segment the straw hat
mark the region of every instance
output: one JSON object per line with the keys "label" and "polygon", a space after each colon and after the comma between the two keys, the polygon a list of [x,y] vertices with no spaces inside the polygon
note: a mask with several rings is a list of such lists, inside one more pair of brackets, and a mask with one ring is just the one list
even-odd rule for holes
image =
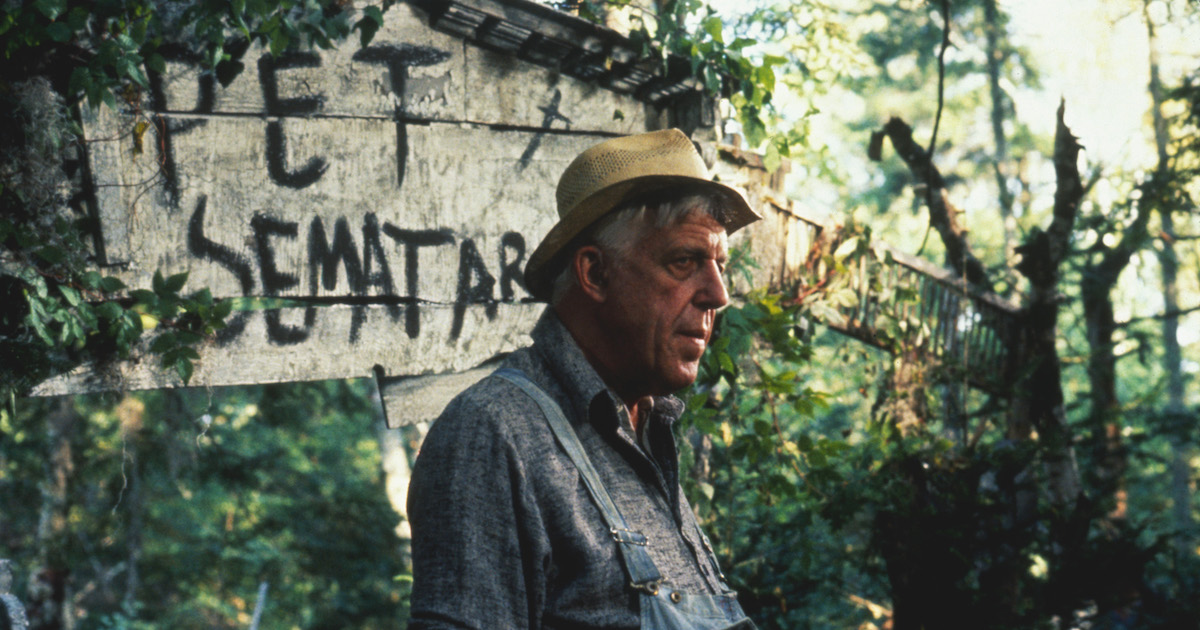
{"label": "straw hat", "polygon": [[525,283],[531,294],[538,299],[549,300],[557,265],[551,264],[569,242],[596,221],[625,202],[648,193],[678,188],[681,194],[710,194],[724,201],[721,219],[728,234],[761,218],[749,205],[744,196],[735,189],[714,181],[692,141],[679,129],[670,129],[607,140],[584,151],[566,168],[559,181],[556,192],[559,221],[548,233],[530,257],[525,269]]}

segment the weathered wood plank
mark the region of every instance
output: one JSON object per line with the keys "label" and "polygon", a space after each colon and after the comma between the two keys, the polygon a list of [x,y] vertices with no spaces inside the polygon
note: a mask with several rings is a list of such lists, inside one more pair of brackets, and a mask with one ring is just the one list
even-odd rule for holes
{"label": "weathered wood plank", "polygon": [[[331,379],[372,376],[378,366],[385,375],[414,375],[465,371],[528,343],[528,333],[545,305],[531,303],[453,304],[330,306],[312,309],[292,308],[234,314],[229,335],[202,347],[191,386],[210,386]],[[39,384],[32,395],[43,396],[94,391],[175,387],[182,385],[177,375],[161,368],[142,351],[133,360],[106,366],[87,365],[71,373]]]}
{"label": "weathered wood plank", "polygon": [[613,93],[594,84],[563,76],[553,70],[506,55],[484,51],[455,37],[428,28],[420,14],[407,4],[399,4],[385,15],[385,24],[368,47],[362,48],[352,39],[331,50],[292,52],[275,57],[259,46],[248,50],[244,58],[245,69],[225,87],[200,70],[199,60],[184,53],[168,54],[168,72],[154,78],[147,110],[171,113],[321,117],[366,117],[416,121],[469,122],[540,129],[569,129],[614,134],[645,130],[646,119],[642,104],[630,96]]}
{"label": "weathered wood plank", "polygon": [[510,56],[468,46],[464,51],[467,84],[473,87],[464,94],[467,118],[473,122],[518,121],[523,126],[545,129],[556,129],[624,134],[640,133],[647,129],[648,121],[654,114],[647,115],[646,105],[627,95],[613,92],[593,83],[582,82],[537,65],[514,59]]}
{"label": "weathered wood plank", "polygon": [[380,379],[378,384],[382,399],[388,426],[392,428],[433,422],[441,413],[449,402],[459,393],[491,373],[495,367],[490,365],[462,372],[439,375]]}
{"label": "weathered wood plank", "polygon": [[[554,188],[558,175],[578,152],[595,141],[594,137],[512,131],[457,125],[404,125],[384,120],[334,119],[271,122],[254,119],[172,117],[172,121],[198,123],[172,140],[171,170],[157,187],[119,185],[129,181],[152,182],[163,161],[151,153],[134,154],[132,147],[122,147],[124,171],[98,167],[97,175],[121,190],[123,206],[137,209],[127,214],[103,213],[103,233],[125,234],[124,248],[111,247],[110,256],[131,262],[123,277],[130,286],[148,286],[155,269],[167,273],[189,272],[192,286],[208,286],[216,296],[404,297],[446,303],[457,301],[462,291],[483,292],[497,300],[525,298],[520,272],[524,259],[555,220]],[[272,134],[285,134],[282,148]]]}
{"label": "weathered wood plank", "polygon": [[358,116],[391,118],[400,112],[415,117],[456,121],[465,119],[462,94],[466,89],[462,54],[463,40],[430,29],[408,4],[399,3],[386,14],[384,24],[370,45],[364,49],[354,37],[329,50],[288,52],[276,57],[258,45],[248,50],[242,60],[245,68],[226,86],[220,85],[212,74],[201,72],[199,59],[183,51],[166,51],[167,73],[152,76],[151,102],[148,110],[179,113],[311,116]]}

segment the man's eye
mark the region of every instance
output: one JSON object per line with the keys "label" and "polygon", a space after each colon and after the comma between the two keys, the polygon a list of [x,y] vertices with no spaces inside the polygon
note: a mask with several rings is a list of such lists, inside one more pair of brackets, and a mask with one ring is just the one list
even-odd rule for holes
{"label": "man's eye", "polygon": [[689,272],[695,268],[697,260],[693,257],[684,257],[673,260],[670,264],[673,271],[683,273]]}

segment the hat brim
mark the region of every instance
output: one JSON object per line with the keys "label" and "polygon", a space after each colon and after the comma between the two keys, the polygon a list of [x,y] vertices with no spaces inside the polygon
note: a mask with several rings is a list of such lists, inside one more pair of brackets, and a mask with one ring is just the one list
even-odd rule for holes
{"label": "hat brim", "polygon": [[525,268],[524,277],[526,288],[537,300],[549,301],[558,265],[551,264],[567,244],[595,222],[626,202],[656,191],[668,189],[680,189],[682,195],[698,193],[714,195],[726,202],[720,217],[728,235],[762,217],[754,211],[740,191],[724,184],[706,179],[680,175],[648,175],[622,181],[601,189],[582,200],[566,212],[564,217],[550,230],[529,258]]}

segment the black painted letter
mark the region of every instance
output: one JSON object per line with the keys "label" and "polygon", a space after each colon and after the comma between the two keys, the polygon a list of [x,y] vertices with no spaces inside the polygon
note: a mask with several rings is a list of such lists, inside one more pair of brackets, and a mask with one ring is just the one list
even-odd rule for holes
{"label": "black painted letter", "polygon": [[476,246],[472,239],[465,239],[460,247],[457,290],[450,339],[455,341],[461,334],[466,309],[469,304],[487,304],[486,313],[489,319],[494,319],[497,313],[497,305],[493,293],[495,280],[488,271]]}
{"label": "black painted letter", "polygon": [[[277,77],[278,71],[291,68],[320,67],[320,57],[315,53],[307,52],[302,53],[288,53],[275,58],[268,54],[263,55],[258,62],[259,76],[267,113],[272,116],[303,115],[318,112],[324,101],[322,94],[285,98],[280,98]],[[268,123],[266,131],[266,157],[269,175],[278,185],[298,189],[311,185],[321,178],[327,168],[325,160],[319,157],[310,158],[305,166],[294,172],[288,169],[286,155],[287,142],[283,132],[281,121],[276,120]]]}
{"label": "black painted letter", "polygon": [[[281,236],[295,239],[298,233],[298,224],[294,222],[287,222],[262,214],[257,214],[252,217],[251,222],[259,263],[262,284],[265,296],[276,296],[281,291],[297,286],[299,281],[296,275],[279,271],[275,259],[275,253],[270,240],[272,236]],[[265,315],[269,340],[273,343],[281,345],[290,345],[305,341],[315,320],[315,307],[306,308],[303,327],[292,327],[281,323],[279,309],[267,309]]]}
{"label": "black painted letter", "polygon": [[[500,266],[500,291],[502,301],[509,302],[514,301],[515,293],[512,286],[514,282],[523,289],[526,289],[521,265],[524,261],[526,245],[524,238],[520,233],[511,230],[502,236],[499,250]],[[517,251],[512,262],[508,262],[508,251],[509,247]]]}
{"label": "black painted letter", "polygon": [[455,241],[452,233],[449,229],[433,230],[406,230],[386,222],[383,226],[383,232],[403,245],[405,257],[406,290],[410,301],[406,311],[406,332],[410,338],[416,338],[420,333],[419,312],[419,300],[417,296],[419,273],[419,248],[426,246],[437,246],[451,244]]}
{"label": "black painted letter", "polygon": [[[207,238],[204,232],[204,222],[206,213],[207,195],[201,195],[188,225],[187,244],[189,254],[203,260],[210,260],[225,268],[236,276],[243,296],[250,296],[254,286],[253,271],[249,262],[232,250]],[[217,337],[218,344],[225,344],[237,338],[244,331],[247,313],[240,312],[231,317]]]}

